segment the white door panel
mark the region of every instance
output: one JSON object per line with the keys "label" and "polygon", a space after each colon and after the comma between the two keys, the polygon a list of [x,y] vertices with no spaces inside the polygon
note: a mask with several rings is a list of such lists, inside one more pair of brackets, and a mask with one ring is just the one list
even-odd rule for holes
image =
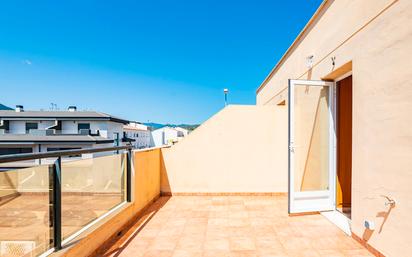
{"label": "white door panel", "polygon": [[333,210],[335,203],[335,153],[336,143],[334,123],[334,84],[331,82],[307,80],[289,80],[289,99],[288,103],[289,107],[289,213],[297,213],[319,211]]}

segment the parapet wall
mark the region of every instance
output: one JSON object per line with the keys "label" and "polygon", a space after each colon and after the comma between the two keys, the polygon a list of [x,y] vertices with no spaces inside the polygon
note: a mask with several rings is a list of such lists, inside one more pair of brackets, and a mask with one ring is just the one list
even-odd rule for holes
{"label": "parapet wall", "polygon": [[161,192],[169,194],[187,193],[191,194],[202,193],[206,194],[223,193],[272,193],[287,192],[287,106],[252,106],[230,105],[213,116],[180,142],[170,148],[162,149],[164,165],[161,181]]}

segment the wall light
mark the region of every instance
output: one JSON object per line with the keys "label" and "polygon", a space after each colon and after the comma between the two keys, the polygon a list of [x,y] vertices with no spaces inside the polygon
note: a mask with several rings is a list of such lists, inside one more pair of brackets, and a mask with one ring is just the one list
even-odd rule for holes
{"label": "wall light", "polygon": [[313,61],[314,55],[310,55],[306,57],[306,66],[309,70],[310,69],[313,67]]}

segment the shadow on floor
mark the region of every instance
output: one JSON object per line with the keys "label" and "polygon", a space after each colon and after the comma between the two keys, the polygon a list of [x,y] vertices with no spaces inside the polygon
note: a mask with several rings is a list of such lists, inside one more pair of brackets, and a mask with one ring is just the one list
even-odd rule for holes
{"label": "shadow on floor", "polygon": [[112,257],[116,257],[120,255],[124,249],[126,249],[128,246],[138,234],[150,221],[156,214],[167,202],[171,197],[168,196],[166,197],[163,196],[149,206],[146,210],[133,221],[123,230],[116,235],[114,240],[110,242],[107,246],[100,250],[93,256]]}

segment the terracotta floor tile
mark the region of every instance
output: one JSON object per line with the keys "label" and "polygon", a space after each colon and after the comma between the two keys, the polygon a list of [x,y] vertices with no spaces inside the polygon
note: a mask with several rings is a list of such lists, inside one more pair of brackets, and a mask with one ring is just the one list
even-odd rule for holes
{"label": "terracotta floor tile", "polygon": [[255,242],[257,249],[263,250],[266,249],[277,250],[275,249],[284,250],[283,246],[277,237],[272,235],[268,235],[270,236],[259,236],[255,238]]}
{"label": "terracotta floor tile", "polygon": [[176,236],[180,236],[183,232],[184,231],[184,227],[183,226],[181,227],[166,227],[160,230],[158,234],[158,236]]}
{"label": "terracotta floor tile", "polygon": [[346,255],[340,250],[318,250],[318,253],[323,257],[345,257]]}
{"label": "terracotta floor tile", "polygon": [[320,257],[320,255],[316,250],[312,249],[294,249],[292,250],[288,250],[287,252],[288,256],[293,257]]}
{"label": "terracotta floor tile", "polygon": [[247,218],[229,218],[229,226],[234,227],[241,227],[250,225],[250,220]]}
{"label": "terracotta floor tile", "polygon": [[[146,252],[143,256],[144,257],[172,257],[173,251],[157,250],[150,250]],[[135,255],[130,255],[133,256]]]}
{"label": "terracotta floor tile", "polygon": [[255,240],[256,239],[252,237],[248,237],[244,236],[245,237],[233,237],[229,238],[229,242],[230,250],[233,251],[255,250],[256,250]]}
{"label": "terracotta floor tile", "polygon": [[276,232],[272,226],[268,226],[254,227],[252,225],[252,233],[256,236],[267,236],[276,235]]}
{"label": "terracotta floor tile", "polygon": [[197,250],[201,251],[203,249],[203,245],[205,240],[204,236],[184,236],[180,238],[176,246],[176,249],[181,250]]}
{"label": "terracotta floor tile", "polygon": [[290,226],[284,225],[280,226],[273,226],[273,228],[276,234],[280,237],[287,237],[285,238],[292,237],[297,237],[301,236],[300,231]]}
{"label": "terracotta floor tile", "polygon": [[302,237],[295,236],[292,236],[288,237],[280,237],[279,239],[284,248],[288,251],[297,250],[303,250],[310,249],[312,248],[311,243],[311,239],[306,238]]}
{"label": "terracotta floor tile", "polygon": [[178,240],[178,238],[174,237],[165,237],[157,236],[152,242],[149,247],[150,250],[168,250],[173,251],[175,248],[177,244]]}
{"label": "terracotta floor tile", "polygon": [[225,230],[229,237],[241,237],[254,235],[254,233],[251,227],[249,226],[240,226],[238,227],[230,227]]}
{"label": "terracotta floor tile", "polygon": [[250,256],[263,257],[306,257],[312,257],[373,256],[355,240],[346,235],[322,216],[316,215],[289,217],[287,211],[287,197],[241,196],[177,196],[169,198],[161,198],[150,208],[148,213],[156,213],[131,240],[119,256],[139,257],[144,256],[164,256],[183,257],[187,256],[218,257]]}
{"label": "terracotta floor tile", "polygon": [[259,257],[289,257],[287,253],[284,249],[258,249],[257,252]]}
{"label": "terracotta floor tile", "polygon": [[230,250],[229,245],[229,240],[226,238],[213,238],[209,239],[206,239],[204,243],[204,248],[206,251],[209,250],[213,250],[228,251]]}
{"label": "terracotta floor tile", "polygon": [[259,256],[257,252],[258,251],[252,250],[239,250],[237,251],[231,251],[230,254],[231,257],[257,257]]}
{"label": "terracotta floor tile", "polygon": [[201,250],[192,250],[185,249],[181,250],[175,250],[172,255],[172,257],[202,257],[203,253]]}
{"label": "terracotta floor tile", "polygon": [[209,218],[208,221],[208,225],[224,226],[225,227],[229,226],[229,220],[231,219],[227,218]]}
{"label": "terracotta floor tile", "polygon": [[229,250],[206,250],[205,252],[204,250],[202,257],[231,257],[231,254]]}

